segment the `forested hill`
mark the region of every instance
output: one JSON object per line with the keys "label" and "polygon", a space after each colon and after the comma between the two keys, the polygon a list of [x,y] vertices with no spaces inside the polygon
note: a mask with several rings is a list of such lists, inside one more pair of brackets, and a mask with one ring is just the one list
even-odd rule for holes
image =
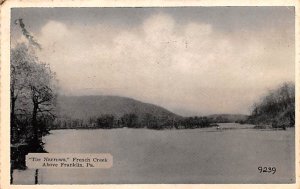
{"label": "forested hill", "polygon": [[65,116],[72,119],[81,119],[85,120],[91,117],[95,117],[106,114],[115,115],[113,116],[120,117],[126,114],[135,114],[139,117],[143,116],[147,114],[150,114],[157,117],[179,118],[181,117],[159,106],[153,105],[154,104],[144,103],[130,98],[115,96],[97,96],[58,96],[58,108],[60,116]]}
{"label": "forested hill", "polygon": [[251,115],[248,120],[248,122],[258,125],[271,125],[274,127],[293,127],[295,124],[295,83],[284,83],[276,89],[271,91],[267,94],[258,102],[253,105],[253,110]]}

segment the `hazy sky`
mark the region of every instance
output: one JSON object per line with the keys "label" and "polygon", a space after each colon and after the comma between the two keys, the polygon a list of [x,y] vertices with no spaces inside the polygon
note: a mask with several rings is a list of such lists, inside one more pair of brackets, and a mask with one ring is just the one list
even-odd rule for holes
{"label": "hazy sky", "polygon": [[[294,7],[187,7],[185,8],[28,8],[12,10],[12,21],[22,17],[28,31],[32,33],[43,48],[39,55],[40,59],[50,64],[52,70],[56,72],[61,89],[61,93],[71,95],[94,95],[99,94],[124,96],[147,102],[156,104],[182,115],[202,115],[214,113],[249,113],[251,105],[269,90],[286,81],[294,81],[295,52]],[[18,27],[12,23],[12,44],[24,40]]]}

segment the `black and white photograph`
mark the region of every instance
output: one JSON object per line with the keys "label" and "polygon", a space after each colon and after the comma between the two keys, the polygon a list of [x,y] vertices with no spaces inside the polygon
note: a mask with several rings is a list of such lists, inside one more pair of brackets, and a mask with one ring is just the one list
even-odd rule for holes
{"label": "black and white photograph", "polygon": [[9,185],[108,184],[296,184],[295,136],[296,120],[295,114],[296,52],[296,38],[295,34],[296,12],[295,6],[175,6],[121,7],[14,7],[10,9],[9,63],[10,84],[8,93],[10,97],[9,122],[10,160]]}

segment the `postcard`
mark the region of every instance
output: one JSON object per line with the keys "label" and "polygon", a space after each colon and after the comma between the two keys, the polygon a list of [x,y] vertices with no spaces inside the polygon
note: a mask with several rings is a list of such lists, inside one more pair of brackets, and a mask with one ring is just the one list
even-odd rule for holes
{"label": "postcard", "polygon": [[43,188],[138,187],[170,187],[191,188],[198,187],[219,188],[251,187],[260,188],[299,188],[299,160],[297,155],[299,147],[299,101],[299,82],[298,6],[298,1],[243,2],[237,1],[77,1],[3,1],[1,8],[1,188],[39,187]]}

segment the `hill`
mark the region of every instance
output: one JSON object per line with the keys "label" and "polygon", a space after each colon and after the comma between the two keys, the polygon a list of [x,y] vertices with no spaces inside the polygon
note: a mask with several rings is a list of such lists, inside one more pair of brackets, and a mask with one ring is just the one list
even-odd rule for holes
{"label": "hill", "polygon": [[157,117],[180,118],[181,117],[171,112],[166,109],[159,106],[143,102],[129,98],[125,97],[115,96],[102,96],[58,96],[58,103],[59,115],[63,117],[67,117],[73,119],[81,119],[85,120],[91,117],[95,117],[106,114],[110,114],[115,116],[120,117],[126,114],[131,114],[131,113],[135,114],[139,117],[143,116],[147,114],[150,114]]}

